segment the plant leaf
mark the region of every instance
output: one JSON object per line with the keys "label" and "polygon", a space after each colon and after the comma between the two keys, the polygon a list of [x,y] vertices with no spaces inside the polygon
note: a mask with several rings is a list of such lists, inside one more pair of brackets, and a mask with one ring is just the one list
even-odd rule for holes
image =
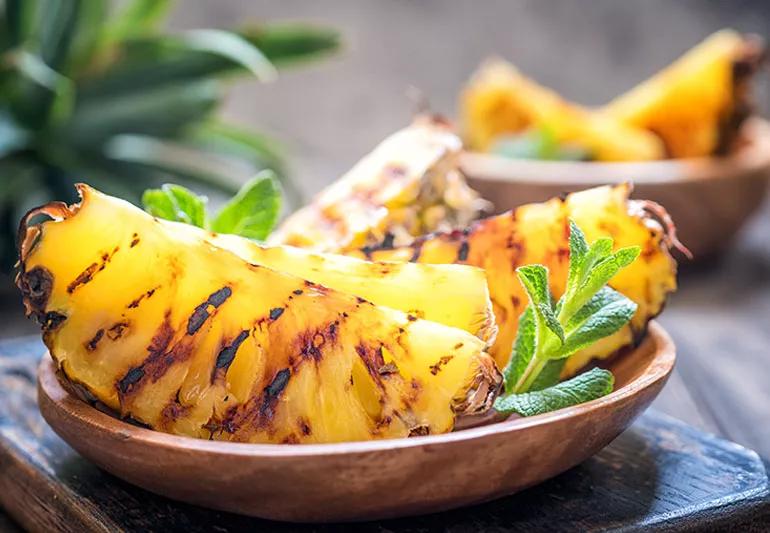
{"label": "plant leaf", "polygon": [[563,343],[564,337],[564,332],[552,308],[551,294],[548,283],[548,269],[542,265],[528,265],[519,267],[516,271],[520,281],[528,294],[535,317],[538,334],[537,343],[545,343],[547,336],[546,331],[549,331]]}
{"label": "plant leaf", "polygon": [[283,23],[242,29],[239,35],[258,48],[275,66],[284,66],[316,58],[318,56],[331,53],[338,49],[340,44],[340,36],[338,32],[329,28],[314,26],[301,23]]}
{"label": "plant leaf", "polygon": [[244,185],[236,196],[231,199],[222,209],[212,223],[211,229],[217,232],[234,234],[257,240],[264,240],[270,233],[277,222],[281,206],[281,193],[275,173],[266,169]]}
{"label": "plant leaf", "polygon": [[144,35],[155,30],[164,19],[172,4],[171,0],[132,0],[116,15],[104,29],[103,34],[103,43],[111,43],[121,41],[128,38]]}
{"label": "plant leaf", "polygon": [[499,397],[495,402],[494,406],[497,411],[507,414],[515,413],[526,417],[545,413],[597,399],[612,392],[614,384],[614,377],[609,371],[595,368],[563,382],[541,390]]}
{"label": "plant leaf", "polygon": [[518,326],[517,335],[513,347],[510,360],[502,372],[504,380],[505,389],[506,393],[511,393],[514,387],[521,377],[535,353],[536,341],[536,328],[534,315],[531,306],[527,306],[526,310],[520,315]]}
{"label": "plant leaf", "polygon": [[637,304],[609,287],[605,287],[594,296],[573,318],[567,326],[568,335],[555,357],[564,358],[614,333],[630,321],[637,309]]}
{"label": "plant leaf", "polygon": [[578,287],[580,279],[580,275],[585,257],[589,250],[589,246],[587,242],[584,233],[571,218],[569,221],[570,230],[569,239],[569,245],[570,251],[568,277],[565,294],[569,295]]}
{"label": "plant leaf", "polygon": [[187,188],[174,184],[165,184],[159,189],[149,189],[143,193],[142,202],[146,211],[154,216],[178,222],[182,222],[203,228],[207,226],[206,208],[207,198],[194,193]]}

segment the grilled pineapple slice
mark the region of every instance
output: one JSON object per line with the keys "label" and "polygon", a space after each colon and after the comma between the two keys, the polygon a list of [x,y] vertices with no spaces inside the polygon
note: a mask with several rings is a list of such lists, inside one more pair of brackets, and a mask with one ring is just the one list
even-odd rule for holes
{"label": "grilled pineapple slice", "polygon": [[197,228],[188,225],[184,230],[196,232],[216,246],[231,251],[247,261],[294,275],[339,291],[365,298],[375,304],[393,308],[421,318],[465,330],[492,344],[497,331],[484,270],[464,265],[434,265],[397,262],[371,262],[335,254],[318,253],[290,246],[263,246],[252,240],[233,235],[221,234],[208,235]]}
{"label": "grilled pineapple slice", "polygon": [[[329,442],[398,437],[450,431],[458,415],[486,410],[499,385],[500,375],[481,340],[465,331],[417,318],[270,268],[248,263],[231,252],[218,248],[179,224],[157,220],[129,204],[80,185],[81,204],[69,207],[57,202],[31,212],[22,224],[18,281],[28,313],[41,321],[47,346],[65,378],[85,396],[153,428],[171,433],[222,440],[281,443]],[[44,212],[55,220],[28,227],[29,219]]]}
{"label": "grilled pineapple slice", "polygon": [[553,199],[544,203],[526,205],[506,213],[478,221],[465,230],[433,234],[416,239],[411,245],[402,247],[383,246],[378,249],[360,251],[356,255],[377,261],[415,261],[429,263],[460,263],[474,265],[485,269],[499,332],[491,352],[500,367],[508,363],[519,317],[529,301],[515,273],[517,267],[529,264],[542,264],[549,267],[553,293],[558,297],[564,292],[569,258],[569,218],[573,219],[585,233],[589,241],[610,235],[618,247],[638,245],[642,248],[641,256],[612,279],[611,286],[638,304],[638,310],[630,324],[613,335],[570,357],[564,369],[564,375],[571,375],[592,359],[608,357],[623,347],[638,342],[645,331],[647,323],[661,311],[669,293],[676,289],[676,264],[668,252],[672,237],[646,212],[650,207],[663,218],[667,218],[663,209],[653,203],[628,200],[630,185],[604,186],[568,195],[565,199]]}
{"label": "grilled pineapple slice", "polygon": [[657,159],[663,157],[663,146],[656,136],[642,129],[625,124],[607,115],[597,114],[565,100],[556,93],[523,76],[514,66],[500,59],[486,61],[474,76],[461,95],[460,106],[461,123],[465,140],[469,148],[481,151],[489,151],[497,140],[508,135],[521,133],[531,128],[546,127],[554,136],[556,141],[576,145],[586,150],[595,160],[612,161]]}
{"label": "grilled pineapple slice", "polygon": [[420,117],[410,126],[390,136],[341,178],[323,191],[307,206],[290,215],[269,239],[270,244],[286,244],[326,251],[351,250],[388,240],[396,244],[409,243],[414,236],[466,224],[477,217],[486,204],[466,183],[457,169],[457,162],[462,146],[461,141],[446,124],[432,118]]}
{"label": "grilled pineapple slice", "polygon": [[750,111],[749,82],[758,65],[763,52],[762,44],[755,38],[747,38],[732,30],[723,30],[714,34],[662,71],[612,101],[602,110],[604,114],[628,125],[646,129],[655,133],[663,139],[669,157],[676,158],[704,156],[728,152],[736,139],[739,127]]}

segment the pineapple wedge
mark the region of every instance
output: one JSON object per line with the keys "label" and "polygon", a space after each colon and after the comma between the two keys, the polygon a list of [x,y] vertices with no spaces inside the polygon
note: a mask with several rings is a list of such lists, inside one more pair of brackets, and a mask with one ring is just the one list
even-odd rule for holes
{"label": "pineapple wedge", "polygon": [[653,134],[635,126],[625,124],[608,115],[597,114],[565,100],[556,93],[525,77],[512,65],[500,59],[486,61],[475,74],[461,95],[460,104],[460,113],[463,135],[469,148],[481,151],[489,151],[495,142],[504,136],[521,133],[533,127],[547,127],[558,142],[574,144],[588,151],[594,159],[604,161],[633,161],[657,159],[663,157],[663,146],[659,139]]}
{"label": "pineapple wedge", "polygon": [[569,358],[564,370],[564,376],[573,374],[592,359],[608,357],[624,347],[638,342],[645,333],[647,323],[661,312],[668,296],[676,287],[676,264],[668,251],[670,245],[677,243],[670,228],[667,232],[650,214],[651,210],[668,226],[670,222],[662,208],[650,202],[628,200],[632,186],[626,185],[604,186],[575,193],[543,203],[526,205],[506,213],[478,221],[464,230],[433,234],[417,239],[409,246],[393,247],[388,245],[356,252],[358,256],[377,261],[413,261],[429,263],[460,263],[474,265],[485,269],[495,315],[499,329],[496,342],[490,351],[501,368],[508,362],[520,315],[529,301],[515,273],[517,267],[529,264],[543,264],[549,268],[552,292],[558,297],[563,293],[569,258],[569,218],[573,219],[584,232],[589,242],[604,236],[612,236],[617,247],[639,245],[642,249],[641,256],[612,279],[611,286],[638,304],[638,311],[628,326]]}
{"label": "pineapple wedge", "polygon": [[457,169],[457,163],[462,146],[460,139],[452,132],[448,125],[433,117],[420,117],[412,125],[391,135],[352,168],[348,173],[318,194],[311,203],[288,217],[269,239],[269,244],[288,244],[323,251],[352,250],[386,240],[398,244],[409,243],[414,236],[466,224],[477,218],[487,204],[467,185]]}
{"label": "pineapple wedge", "polygon": [[186,226],[183,230],[195,232],[216,246],[233,252],[248,262],[291,274],[336,290],[365,298],[375,304],[393,308],[421,318],[465,330],[490,344],[494,342],[497,330],[484,271],[479,268],[463,265],[435,265],[398,262],[372,262],[335,254],[318,253],[292,246],[265,246],[235,235],[221,234],[212,235],[192,226]]}
{"label": "pineapple wedge", "polygon": [[[217,247],[181,225],[155,219],[134,206],[80,185],[81,203],[70,207],[56,202],[30,212],[21,225],[18,283],[28,313],[41,323],[44,340],[71,389],[151,428],[182,435],[233,441],[284,443],[331,442],[402,437],[451,431],[457,416],[485,411],[500,385],[500,375],[482,340],[462,330],[418,318],[271,268],[248,263],[233,253]],[[54,218],[36,226],[28,223],[40,213]]]}
{"label": "pineapple wedge", "polygon": [[674,158],[694,157],[728,153],[736,140],[740,125],[750,112],[749,84],[763,54],[763,47],[759,39],[746,37],[732,30],[722,30],[712,35],[668,67],[612,101],[602,110],[603,114],[631,126],[646,129],[660,136],[664,142],[668,156]]}

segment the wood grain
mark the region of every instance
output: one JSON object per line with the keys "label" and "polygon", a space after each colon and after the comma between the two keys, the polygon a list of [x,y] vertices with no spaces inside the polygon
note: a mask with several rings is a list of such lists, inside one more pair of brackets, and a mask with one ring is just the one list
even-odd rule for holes
{"label": "wood grain", "polygon": [[439,530],[558,531],[568,527],[575,530],[682,531],[729,526],[738,531],[758,530],[766,526],[768,483],[764,467],[753,452],[705,434],[672,419],[653,413],[644,416],[631,428],[596,456],[558,477],[519,494],[489,503],[446,513],[352,525],[303,526],[263,521],[173,502],[124,483],[83,460],[43,423],[34,401],[32,377],[42,346],[34,338],[0,344],[0,386],[15,392],[0,397],[0,480],[5,480],[13,470],[14,482],[5,481],[0,493],[0,501],[24,527],[32,530],[89,531],[236,531],[262,530],[297,531],[418,531]]}

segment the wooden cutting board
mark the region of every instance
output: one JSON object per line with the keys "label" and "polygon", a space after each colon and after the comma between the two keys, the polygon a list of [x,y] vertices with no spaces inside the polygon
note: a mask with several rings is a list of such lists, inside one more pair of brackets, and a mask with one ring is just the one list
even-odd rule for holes
{"label": "wooden cutting board", "polygon": [[[434,515],[343,526],[353,531],[421,531],[432,530],[473,531],[491,529],[498,531],[603,531],[621,529],[625,531],[723,529],[739,531],[764,531],[770,528],[770,489],[765,465],[753,451],[705,433],[651,410],[597,456],[558,477],[522,493],[482,505]],[[36,337],[0,342],[0,504],[9,516],[28,529],[47,531],[244,531],[249,530],[312,531],[338,531],[342,525],[307,526],[272,522],[216,512],[170,501],[129,485],[105,473],[81,458],[49,429],[37,411],[34,372],[43,347]]]}

